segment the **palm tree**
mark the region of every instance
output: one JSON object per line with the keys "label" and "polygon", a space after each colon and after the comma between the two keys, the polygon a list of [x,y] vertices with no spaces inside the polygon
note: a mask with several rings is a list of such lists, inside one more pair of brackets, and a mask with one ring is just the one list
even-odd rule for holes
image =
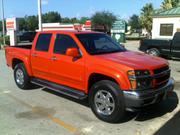
{"label": "palm tree", "polygon": [[170,8],[176,7],[180,4],[180,0],[164,0],[162,3],[161,8],[167,10],[168,9],[172,9]]}
{"label": "palm tree", "polygon": [[180,6],[180,0],[172,0],[172,6],[175,7]]}
{"label": "palm tree", "polygon": [[162,2],[161,8],[165,9],[165,10],[169,9],[173,7],[172,4],[172,0],[164,0],[164,2]]}
{"label": "palm tree", "polygon": [[147,30],[150,35],[151,35],[152,25],[152,19],[154,8],[153,9],[153,4],[151,3],[147,4],[141,9],[141,14],[140,18],[141,26]]}

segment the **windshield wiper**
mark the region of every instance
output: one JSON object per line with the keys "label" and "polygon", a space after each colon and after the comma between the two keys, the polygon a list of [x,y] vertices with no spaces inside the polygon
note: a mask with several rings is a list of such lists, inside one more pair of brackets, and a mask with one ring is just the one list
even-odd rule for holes
{"label": "windshield wiper", "polygon": [[112,51],[97,51],[90,54],[96,55],[101,54],[103,54],[113,53],[120,52],[124,52],[121,50],[116,50]]}

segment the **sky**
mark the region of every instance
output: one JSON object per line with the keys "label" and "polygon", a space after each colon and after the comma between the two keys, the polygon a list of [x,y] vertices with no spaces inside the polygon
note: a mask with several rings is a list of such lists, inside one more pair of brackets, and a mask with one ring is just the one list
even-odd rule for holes
{"label": "sky", "polygon": [[[110,0],[60,0],[42,0],[42,9],[43,13],[45,13],[49,11],[58,11],[61,15],[63,17],[75,17],[79,18],[83,16],[87,16],[90,17],[97,11],[102,11],[104,10],[112,12],[116,15],[120,17],[120,18],[127,19],[133,14],[138,14],[139,16],[141,8],[147,3],[153,3],[153,4],[155,8],[159,8],[162,2],[162,0]],[[37,10],[37,0],[4,0],[5,16],[6,18],[13,17],[23,17],[26,15],[37,15],[38,11]]]}

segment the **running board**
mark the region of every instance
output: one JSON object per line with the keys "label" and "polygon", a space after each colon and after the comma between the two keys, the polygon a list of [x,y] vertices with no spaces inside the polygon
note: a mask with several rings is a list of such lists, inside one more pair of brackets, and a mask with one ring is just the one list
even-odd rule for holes
{"label": "running board", "polygon": [[59,93],[62,94],[69,96],[76,99],[81,100],[85,99],[87,96],[87,95],[79,90],[71,88],[66,86],[60,85],[55,83],[40,79],[34,78],[32,78],[31,81],[31,83],[47,88]]}

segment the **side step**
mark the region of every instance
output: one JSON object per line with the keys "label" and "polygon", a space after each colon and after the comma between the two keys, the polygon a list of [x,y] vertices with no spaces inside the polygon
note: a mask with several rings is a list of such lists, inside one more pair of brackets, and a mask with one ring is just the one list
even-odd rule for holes
{"label": "side step", "polygon": [[57,92],[61,94],[62,94],[72,97],[76,99],[81,100],[85,99],[87,96],[86,94],[78,90],[65,86],[50,82],[45,80],[34,78],[32,78],[31,81],[31,83],[47,88]]}

